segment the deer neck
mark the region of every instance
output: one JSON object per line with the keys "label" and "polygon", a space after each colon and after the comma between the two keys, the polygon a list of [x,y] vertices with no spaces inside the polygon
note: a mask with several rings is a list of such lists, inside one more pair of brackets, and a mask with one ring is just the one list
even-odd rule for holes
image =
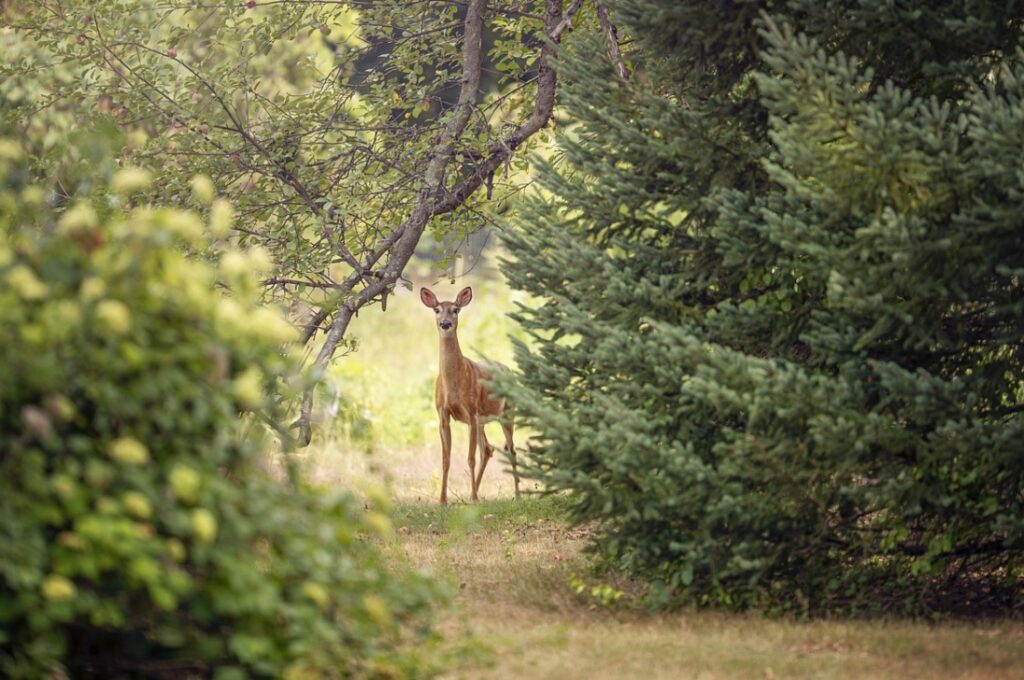
{"label": "deer neck", "polygon": [[439,370],[442,381],[446,386],[456,387],[459,383],[465,361],[456,334],[448,337],[440,337],[440,359]]}

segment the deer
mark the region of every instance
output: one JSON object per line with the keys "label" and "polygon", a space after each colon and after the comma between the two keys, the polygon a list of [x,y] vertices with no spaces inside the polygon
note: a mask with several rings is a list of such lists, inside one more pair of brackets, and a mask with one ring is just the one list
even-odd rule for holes
{"label": "deer", "polygon": [[[431,290],[425,287],[420,289],[420,298],[424,305],[433,310],[440,341],[440,357],[438,374],[435,384],[435,404],[437,411],[442,449],[442,471],[440,504],[447,504],[448,479],[451,457],[451,418],[470,427],[468,458],[472,487],[471,500],[476,502],[484,471],[494,451],[485,434],[484,423],[493,420],[499,420],[504,434],[505,447],[512,466],[516,500],[520,497],[519,480],[516,465],[516,453],[513,440],[514,429],[511,414],[505,399],[492,394],[485,384],[497,372],[509,371],[506,366],[492,361],[475,362],[465,357],[461,351],[457,334],[460,311],[472,302],[473,294],[471,287],[462,288],[454,301],[441,302]],[[481,455],[479,470],[476,470],[476,452],[479,448]]]}

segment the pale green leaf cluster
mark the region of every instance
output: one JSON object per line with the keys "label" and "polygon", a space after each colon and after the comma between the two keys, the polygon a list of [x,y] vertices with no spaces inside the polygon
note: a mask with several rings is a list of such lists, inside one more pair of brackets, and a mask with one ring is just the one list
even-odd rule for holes
{"label": "pale green leaf cluster", "polygon": [[[208,242],[203,216],[182,209],[114,206],[109,197],[142,187],[146,171],[124,169],[60,214],[37,203],[25,145],[4,135],[0,165],[0,421],[0,675],[7,678],[92,677],[421,677],[431,672],[418,644],[430,639],[430,611],[440,593],[429,580],[386,564],[368,539],[389,533],[387,518],[349,493],[327,493],[269,471],[265,427],[280,417],[277,401],[297,367],[280,349],[294,340],[294,328],[271,308],[260,304],[260,289],[249,272],[266,266],[258,256]],[[186,250],[210,249],[212,263],[187,256]]]}

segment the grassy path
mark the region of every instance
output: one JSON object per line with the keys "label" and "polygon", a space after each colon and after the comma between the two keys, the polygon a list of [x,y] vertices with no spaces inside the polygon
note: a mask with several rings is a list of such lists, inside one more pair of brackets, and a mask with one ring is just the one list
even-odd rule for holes
{"label": "grassy path", "polygon": [[431,504],[411,503],[397,507],[398,533],[393,547],[418,566],[428,567],[457,586],[456,608],[444,618],[443,627],[451,632],[468,630],[478,639],[481,652],[464,657],[465,665],[444,676],[455,679],[633,679],[652,680],[684,678],[942,678],[1003,679],[1024,678],[1024,624],[1017,622],[989,623],[851,622],[802,622],[703,612],[652,615],[621,601],[608,607],[596,604],[588,589],[578,596],[570,585],[574,574],[583,581],[591,580],[582,549],[586,541],[584,532],[566,528],[554,499],[532,499],[519,502],[486,501],[476,505],[444,508]]}

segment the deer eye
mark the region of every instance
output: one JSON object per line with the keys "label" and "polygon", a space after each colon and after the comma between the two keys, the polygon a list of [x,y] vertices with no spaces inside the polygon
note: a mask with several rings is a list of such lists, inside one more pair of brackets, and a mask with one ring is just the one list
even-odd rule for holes
{"label": "deer eye", "polygon": [[460,308],[454,308],[453,311],[453,313],[458,314],[460,310],[458,309]]}
{"label": "deer eye", "polygon": [[436,307],[434,308],[435,314],[439,314],[440,312],[440,308],[436,308]]}

